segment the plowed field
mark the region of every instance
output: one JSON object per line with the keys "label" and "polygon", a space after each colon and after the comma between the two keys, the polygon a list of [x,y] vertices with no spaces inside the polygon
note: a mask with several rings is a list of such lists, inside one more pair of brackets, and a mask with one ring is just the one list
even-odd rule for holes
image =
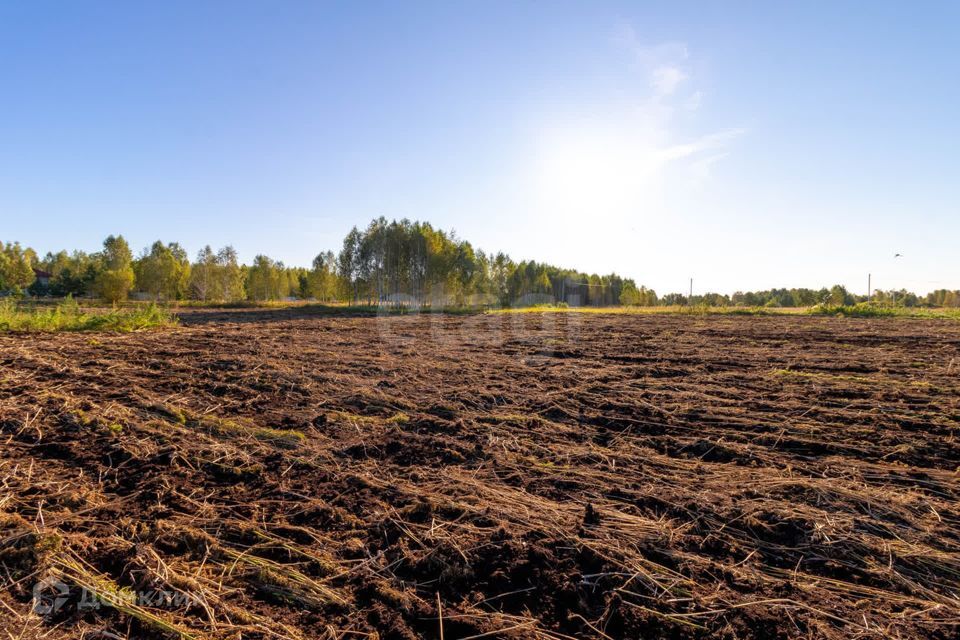
{"label": "plowed field", "polygon": [[131,334],[0,335],[0,638],[445,638],[958,638],[960,616],[960,323],[938,320],[568,314],[370,317],[311,316],[301,312],[194,312],[175,329]]}

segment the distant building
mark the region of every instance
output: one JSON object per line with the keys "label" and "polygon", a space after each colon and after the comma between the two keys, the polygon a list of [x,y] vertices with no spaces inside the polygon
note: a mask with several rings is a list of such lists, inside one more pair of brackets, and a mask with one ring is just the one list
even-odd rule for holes
{"label": "distant building", "polygon": [[33,272],[36,279],[36,283],[40,286],[44,288],[49,287],[49,282],[52,277],[51,273],[35,268],[34,267]]}

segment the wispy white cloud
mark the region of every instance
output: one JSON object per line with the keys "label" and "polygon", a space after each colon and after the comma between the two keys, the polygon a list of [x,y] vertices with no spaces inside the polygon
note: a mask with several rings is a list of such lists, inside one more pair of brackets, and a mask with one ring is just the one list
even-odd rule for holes
{"label": "wispy white cloud", "polygon": [[[703,92],[695,87],[696,80],[689,48],[685,42],[644,43],[631,24],[621,24],[614,32],[614,42],[625,51],[636,72],[646,80],[648,90],[646,95],[639,97],[637,110],[646,121],[644,126],[656,132],[657,148],[651,153],[665,163],[689,160],[692,172],[698,176],[697,182],[702,184],[709,176],[709,168],[728,155],[724,147],[746,132],[743,128],[734,128],[702,134],[691,139],[679,132],[675,122],[680,116],[698,111],[703,103]],[[707,161],[702,154],[712,152]]]}
{"label": "wispy white cloud", "polygon": [[730,152],[721,152],[711,155],[704,155],[696,159],[690,163],[688,174],[689,179],[688,183],[693,189],[700,190],[713,178],[713,170],[714,166],[729,156]]}
{"label": "wispy white cloud", "polygon": [[690,111],[696,111],[700,106],[702,102],[703,96],[702,92],[698,91],[695,91],[684,101],[683,106],[685,110]]}
{"label": "wispy white cloud", "polygon": [[614,42],[628,53],[635,68],[645,75],[649,87],[655,96],[672,96],[681,85],[691,77],[688,66],[689,52],[686,44],[678,42],[667,42],[655,44],[646,44],[642,42],[631,25],[622,23],[614,32]]}
{"label": "wispy white cloud", "polygon": [[653,88],[657,95],[664,96],[668,96],[673,94],[681,83],[683,83],[688,77],[686,73],[678,67],[665,65],[655,68],[651,73],[651,83]]}
{"label": "wispy white cloud", "polygon": [[734,127],[696,133],[704,94],[696,87],[696,76],[688,47],[684,43],[671,42],[648,45],[640,41],[631,26],[625,25],[616,32],[615,43],[626,54],[623,64],[625,77],[639,79],[641,83],[629,89],[633,99],[594,107],[587,111],[543,123],[536,149],[534,182],[540,209],[550,216],[564,215],[574,222],[586,214],[612,219],[631,219],[641,211],[648,213],[670,210],[671,188],[700,189],[709,182],[712,168],[728,156],[730,144],[745,131]]}
{"label": "wispy white cloud", "polygon": [[675,144],[661,149],[662,157],[668,160],[677,160],[700,154],[704,152],[722,148],[724,144],[743,134],[745,129],[735,128],[705,135],[688,142]]}

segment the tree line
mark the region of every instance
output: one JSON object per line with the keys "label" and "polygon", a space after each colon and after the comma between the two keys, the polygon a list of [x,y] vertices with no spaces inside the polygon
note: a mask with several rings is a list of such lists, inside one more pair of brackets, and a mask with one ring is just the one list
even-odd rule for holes
{"label": "tree line", "polygon": [[850,292],[843,285],[835,285],[829,288],[812,289],[806,288],[774,289],[752,292],[737,292],[731,295],[711,293],[689,297],[682,294],[670,294],[660,298],[660,304],[669,306],[676,305],[694,305],[752,307],[809,307],[817,305],[846,306],[870,302],[884,306],[960,308],[960,290],[940,289],[921,296],[904,289],[896,290],[874,290],[870,296]]}
{"label": "tree line", "polygon": [[[840,285],[819,289],[793,288],[729,294],[709,293],[691,297],[678,293],[661,295],[618,274],[596,275],[533,261],[515,262],[504,253],[486,253],[456,235],[420,221],[389,221],[380,216],[363,229],[351,228],[338,252],[320,252],[309,267],[290,267],[265,255],[257,255],[249,265],[240,263],[236,252],[230,245],[215,251],[207,245],[192,260],[180,244],[157,241],[135,256],[123,236],[108,236],[100,252],[62,251],[41,256],[18,243],[0,244],[0,291],[12,295],[98,297],[115,304],[132,296],[160,301],[191,300],[218,303],[296,299],[373,305],[494,306],[530,305],[559,302],[575,306],[615,306],[696,305],[762,307],[804,307],[819,304],[846,305],[866,301],[866,297],[852,294]],[[875,302],[908,306],[960,307],[960,291],[939,290],[922,297],[907,291],[876,291],[872,297]]]}

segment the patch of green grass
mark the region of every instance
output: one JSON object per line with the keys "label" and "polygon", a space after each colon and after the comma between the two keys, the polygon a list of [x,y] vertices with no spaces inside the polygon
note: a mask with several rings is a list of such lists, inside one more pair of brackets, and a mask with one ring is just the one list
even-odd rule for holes
{"label": "patch of green grass", "polygon": [[607,307],[573,307],[542,305],[526,307],[489,309],[486,313],[497,314],[559,313],[649,315],[679,315],[702,316],[714,315],[749,316],[812,315],[850,317],[888,317],[960,319],[960,309],[932,308],[917,308],[893,307],[862,303],[850,306],[818,305],[811,307],[752,307],[689,305],[640,307],[625,306]]}
{"label": "patch of green grass", "polygon": [[809,309],[808,313],[812,315],[852,317],[890,317],[898,315],[897,310],[893,308],[876,306],[863,304],[851,305],[840,305],[820,304]]}
{"label": "patch of green grass", "polygon": [[338,410],[334,410],[327,413],[328,420],[330,418],[337,419],[349,422],[352,424],[376,423],[383,419],[378,416],[369,416]]}
{"label": "patch of green grass", "polygon": [[304,306],[308,303],[301,301],[252,301],[248,300],[226,301],[178,300],[170,303],[179,308],[197,308],[220,309],[265,309],[288,308],[300,306]]}
{"label": "patch of green grass", "polygon": [[214,416],[201,415],[187,421],[187,426],[195,425],[207,431],[230,437],[241,437],[248,436],[260,441],[269,443],[286,448],[295,448],[305,440],[305,435],[301,432],[292,430],[276,429],[257,425],[242,418],[232,419],[227,419]]}
{"label": "patch of green grass", "polygon": [[752,316],[769,315],[795,315],[803,312],[803,309],[791,308],[779,308],[693,305],[689,306],[653,306],[649,307],[633,306],[598,307],[588,306],[584,307],[552,306],[541,305],[528,307],[491,309],[487,313],[501,314],[546,313],[614,314],[627,315],[735,315],[739,316],[748,315]]}
{"label": "patch of green grass", "polygon": [[774,375],[791,378],[827,381],[870,383],[877,382],[877,378],[872,378],[861,376],[838,374],[831,374],[819,372],[811,372],[786,369],[775,369]]}
{"label": "patch of green grass", "polygon": [[871,376],[844,374],[833,374],[822,372],[814,372],[785,369],[775,369],[772,375],[799,380],[809,380],[825,382],[850,383],[856,383],[870,385],[878,385],[897,388],[932,389],[936,389],[928,381],[909,379],[904,380],[878,374]]}
{"label": "patch of green grass", "polygon": [[22,306],[12,299],[0,300],[0,332],[45,332],[78,331],[128,332],[176,325],[178,320],[165,309],[153,304],[132,308],[90,311],[82,309],[74,300],[69,298],[53,307],[37,306]]}
{"label": "patch of green grass", "polygon": [[918,318],[933,318],[960,319],[960,309],[905,307],[898,307],[869,303],[860,303],[855,305],[833,305],[823,304],[812,307],[806,312],[812,315],[867,318],[897,317]]}

